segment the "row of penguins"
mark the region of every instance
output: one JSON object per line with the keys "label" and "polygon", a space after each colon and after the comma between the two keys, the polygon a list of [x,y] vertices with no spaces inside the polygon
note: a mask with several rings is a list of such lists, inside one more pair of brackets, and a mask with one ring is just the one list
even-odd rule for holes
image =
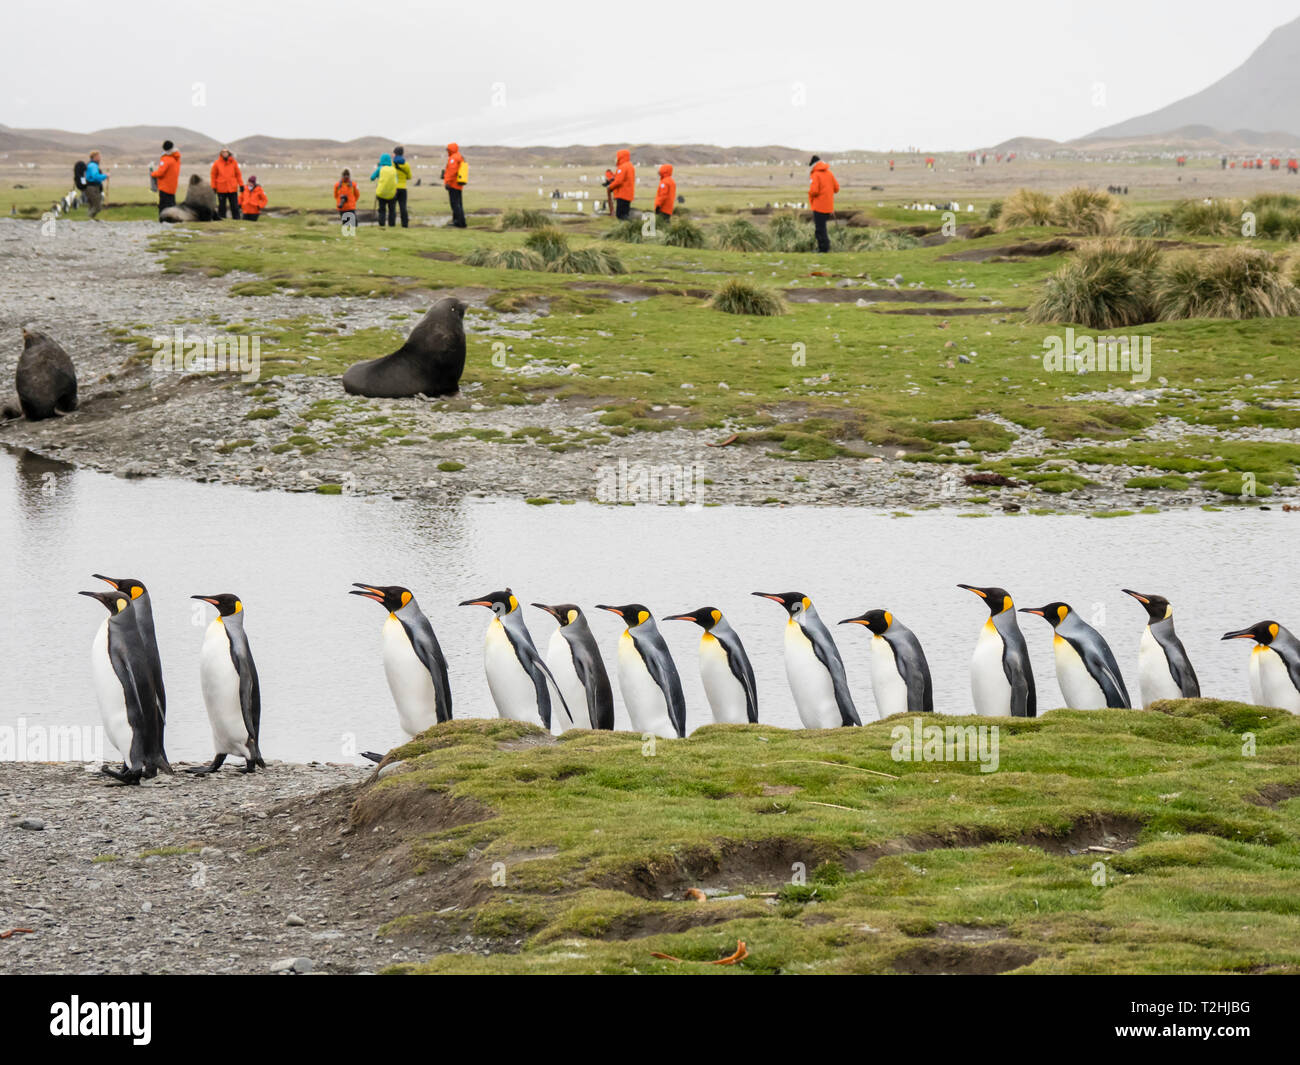
{"label": "row of penguins", "polygon": [[[489,691],[501,717],[559,727],[613,730],[614,708],[611,684],[597,642],[579,605],[533,603],[558,622],[544,658],[535,646],[516,595],[508,588],[459,603],[492,611],[485,638],[484,663]],[[1038,615],[1053,627],[1056,674],[1065,704],[1076,709],[1129,708],[1131,701],[1115,657],[1102,635],[1062,601],[1018,611],[1006,589],[958,585],[983,599],[989,610],[971,661],[971,691],[977,715],[1031,717],[1037,716],[1035,681],[1016,613]],[[166,695],[148,591],[140,580],[98,575],[112,590],[78,593],[98,600],[109,610],[92,643],[92,675],[106,736],[124,759],[120,769],[105,766],[103,772],[126,784],[172,772],[164,748]],[[203,775],[218,771],[228,756],[242,757],[247,774],[266,765],[259,746],[261,703],[257,671],[243,622],[244,606],[238,595],[193,595],[217,610],[200,652],[200,684],[216,750],[213,762],[186,771]],[[453,717],[448,665],[433,629],[408,587],[356,583],[349,593],[379,603],[387,613],[382,630],[383,665],[401,727],[411,737]],[[838,648],[808,596],[798,592],[754,592],[786,610],[784,657],[788,683],[802,724],[809,729],[861,725]],[[673,739],[686,735],[686,708],[679,673],[649,608],[636,603],[598,606],[625,621],[617,652],[617,679],[633,727],[637,732]],[[874,609],[839,623],[863,625],[871,634],[870,668],[878,717],[934,711],[930,669],[919,639],[888,610]],[[660,619],[692,622],[701,628],[698,669],[715,723],[757,723],[758,702],[754,671],[740,637],[717,608],[708,606]],[[1142,707],[1158,700],[1200,697],[1199,681],[1173,626],[1172,609],[1166,597],[1123,590],[1144,606],[1149,619],[1138,650]],[[1254,640],[1248,675],[1254,702],[1300,714],[1300,641],[1276,621],[1262,621],[1221,638]],[[551,690],[560,702],[553,712]]]}

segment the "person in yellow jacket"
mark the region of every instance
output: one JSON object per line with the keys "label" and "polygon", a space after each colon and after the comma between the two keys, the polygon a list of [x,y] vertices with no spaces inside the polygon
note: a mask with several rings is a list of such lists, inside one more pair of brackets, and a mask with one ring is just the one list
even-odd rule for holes
{"label": "person in yellow jacket", "polygon": [[255,176],[249,175],[246,185],[239,198],[239,207],[245,220],[257,222],[261,213],[266,207],[268,202],[265,190],[258,182]]}
{"label": "person in yellow jacket", "polygon": [[376,193],[378,212],[378,223],[380,227],[396,225],[396,195],[398,187],[398,173],[390,153],[383,153],[380,158],[379,163],[370,176],[370,180],[376,182]]}
{"label": "person in yellow jacket", "polygon": [[409,227],[409,217],[407,201],[407,181],[412,177],[412,171],[410,165],[405,158],[405,150],[403,146],[397,146],[392,150],[393,165],[397,173],[396,205],[400,216],[400,223],[403,228]]}

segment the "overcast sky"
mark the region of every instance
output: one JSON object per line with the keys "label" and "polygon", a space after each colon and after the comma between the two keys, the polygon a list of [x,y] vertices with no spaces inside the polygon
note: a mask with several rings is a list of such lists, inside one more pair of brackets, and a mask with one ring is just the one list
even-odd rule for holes
{"label": "overcast sky", "polygon": [[177,125],[229,140],[252,134],[343,139],[372,134],[411,142],[518,145],[623,142],[782,144],[819,150],[980,147],[1019,135],[1068,139],[1159,107],[1204,87],[1241,63],[1272,29],[1300,15],[1300,0],[1236,0],[1228,5],[1197,0],[926,0],[885,5],[859,0],[605,3],[579,0],[463,0],[458,4],[394,0],[216,0],[204,3],[62,0],[56,5],[7,4],[0,70],[0,124],[86,131],[121,125]]}

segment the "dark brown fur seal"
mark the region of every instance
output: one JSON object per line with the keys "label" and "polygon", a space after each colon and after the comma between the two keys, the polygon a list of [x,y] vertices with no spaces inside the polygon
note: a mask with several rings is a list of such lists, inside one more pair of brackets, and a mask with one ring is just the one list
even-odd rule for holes
{"label": "dark brown fur seal", "polygon": [[433,396],[457,393],[466,358],[466,343],[463,322],[466,303],[458,299],[447,297],[436,302],[412,331],[401,349],[384,357],[354,364],[343,374],[342,381],[345,391],[351,394],[385,398],[407,397],[421,394]]}
{"label": "dark brown fur seal", "polygon": [[16,375],[16,385],[22,414],[30,421],[40,420],[75,410],[77,406],[77,383],[75,369],[71,359],[59,344],[41,332],[23,329],[24,349],[18,361]]}
{"label": "dark brown fur seal", "polygon": [[217,216],[217,199],[215,191],[198,174],[192,174],[189,180],[184,203],[164,209],[160,214],[160,221],[166,222],[213,221]]}

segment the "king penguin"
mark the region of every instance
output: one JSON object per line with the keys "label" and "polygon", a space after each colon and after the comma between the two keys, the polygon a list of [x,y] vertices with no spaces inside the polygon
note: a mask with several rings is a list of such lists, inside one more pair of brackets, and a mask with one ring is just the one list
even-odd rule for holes
{"label": "king penguin", "polygon": [[685,701],[679,675],[665,642],[649,610],[641,604],[614,606],[598,604],[597,608],[611,612],[623,618],[627,625],[620,639],[617,669],[621,693],[635,731],[664,738],[685,737]]}
{"label": "king penguin", "polygon": [[110,612],[97,631],[91,649],[92,677],[106,735],[124,759],[120,770],[101,767],[104,773],[126,784],[138,784],[142,778],[149,779],[161,772],[171,773],[163,742],[164,721],[157,712],[157,698],[152,686],[148,657],[140,637],[136,619],[131,615],[135,605],[127,592],[79,592],[98,601]]}
{"label": "king penguin", "polygon": [[976,714],[983,716],[1035,717],[1037,713],[1035,684],[1026,644],[1016,618],[1014,604],[1009,594],[1003,588],[958,584],[963,588],[983,598],[991,613],[981,631],[971,663],[971,691]]}
{"label": "king penguin", "polygon": [[128,595],[133,601],[132,613],[140,635],[149,668],[151,685],[155,694],[157,712],[163,720],[166,715],[166,698],[159,652],[149,594],[142,582],[133,578],[113,578],[98,574],[91,574],[94,578],[104,581],[119,591]]}
{"label": "king penguin", "polygon": [[[556,684],[555,679],[537,651],[520,610],[518,601],[510,588],[461,602],[460,606],[482,606],[491,610],[494,615],[485,635],[484,658],[488,685],[500,717],[530,722],[539,716],[545,729],[551,729],[551,705],[547,683]],[[573,715],[563,694],[556,686],[567,721],[564,726],[573,728]]]}
{"label": "king penguin", "polygon": [[1279,708],[1300,715],[1300,641],[1288,630],[1275,621],[1262,621],[1249,628],[1225,633],[1222,640],[1250,638],[1256,641],[1250,660],[1249,675],[1252,697],[1257,705]]}
{"label": "king penguin", "polygon": [[[579,712],[579,718],[569,727],[583,727],[579,708],[585,705],[588,711],[587,726],[594,730],[612,730],[614,726],[614,708],[611,684],[594,635],[581,609],[575,604],[548,605],[534,602],[533,606],[551,615],[559,624],[551,636],[546,656],[546,663],[568,705]],[[562,733],[566,723],[563,716],[557,715],[556,721]]]}
{"label": "king penguin", "polygon": [[835,643],[808,597],[798,592],[776,593],[753,592],[753,595],[769,599],[782,605],[789,615],[784,638],[784,658],[788,682],[803,726],[808,729],[818,729],[860,725],[861,721],[849,691],[845,668]]}
{"label": "king penguin", "polygon": [[667,616],[663,620],[692,621],[703,629],[699,647],[699,666],[701,678],[715,722],[733,724],[758,723],[758,712],[755,674],[739,636],[716,607],[703,607],[692,612]]}
{"label": "king penguin", "polygon": [[190,768],[187,772],[202,775],[217,772],[228,755],[240,756],[245,762],[241,772],[252,773],[259,767],[266,768],[259,746],[261,706],[258,675],[244,627],[243,603],[234,594],[222,593],[215,595],[195,595],[190,598],[209,603],[219,611],[208,627],[200,654],[200,676],[202,693],[212,729],[215,757],[210,765]]}
{"label": "king penguin", "polygon": [[1054,658],[1058,683],[1067,707],[1077,709],[1129,708],[1131,704],[1119,667],[1108,644],[1098,631],[1084,621],[1067,603],[1054,602],[1039,608],[1021,608],[1021,612],[1044,617],[1054,628]]}
{"label": "king penguin", "polygon": [[436,724],[452,720],[452,700],[447,663],[433,629],[410,590],[401,586],[384,586],[355,582],[349,594],[376,601],[388,611],[382,630],[382,656],[386,679],[397,710],[401,728],[410,736],[415,736]]}
{"label": "king penguin", "polygon": [[1140,641],[1139,654],[1139,688],[1144,709],[1156,701],[1164,699],[1195,698],[1200,696],[1199,682],[1182,643],[1175,633],[1171,606],[1165,597],[1158,595],[1147,595],[1123,588],[1124,593],[1134,598],[1146,608],[1149,621]]}
{"label": "king penguin", "polygon": [[871,644],[871,671],[873,692],[879,717],[883,718],[902,713],[933,712],[933,687],[928,663],[919,641],[910,629],[901,624],[889,611],[877,609],[840,622],[840,624],[861,624],[873,633]]}

